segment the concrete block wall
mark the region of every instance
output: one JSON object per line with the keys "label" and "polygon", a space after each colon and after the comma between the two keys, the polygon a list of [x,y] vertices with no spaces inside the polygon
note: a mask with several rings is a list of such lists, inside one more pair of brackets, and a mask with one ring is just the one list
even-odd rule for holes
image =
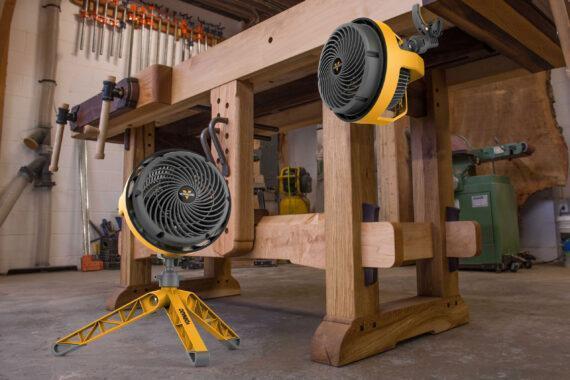
{"label": "concrete block wall", "polygon": [[[35,158],[35,154],[23,145],[22,139],[28,131],[36,126],[39,95],[39,71],[37,66],[41,52],[38,42],[42,32],[39,20],[41,8],[40,0],[18,0],[12,20],[8,58],[6,93],[0,151],[0,190],[16,175],[19,168]],[[105,33],[103,55],[91,53],[90,44],[93,28],[88,25],[85,29],[85,49],[79,52],[77,38],[79,26],[76,16],[80,8],[66,0],[62,0],[59,27],[57,81],[54,103],[54,108],[64,102],[76,104],[94,95],[100,90],[103,80],[109,75],[114,75],[119,79],[127,75],[126,54],[120,59],[107,56],[107,45],[109,41],[109,30]],[[67,130],[63,142],[58,172],[53,176],[56,184],[52,192],[51,240],[50,257],[50,265],[79,265],[82,253],[82,244],[77,141],[72,140]],[[0,274],[10,269],[34,266],[35,262],[39,199],[38,190],[29,185],[18,201],[10,215],[0,230]],[[88,178],[90,193],[91,219],[97,223],[103,218],[112,219],[116,214],[116,205],[122,187],[123,145],[107,144],[105,160],[94,160],[95,144],[90,141],[87,145],[88,153]],[[226,27],[227,35],[235,34],[242,28],[238,22],[188,5],[176,0],[163,0],[163,4],[173,10],[188,13],[214,23],[222,22]],[[115,44],[119,41],[115,34]]]}

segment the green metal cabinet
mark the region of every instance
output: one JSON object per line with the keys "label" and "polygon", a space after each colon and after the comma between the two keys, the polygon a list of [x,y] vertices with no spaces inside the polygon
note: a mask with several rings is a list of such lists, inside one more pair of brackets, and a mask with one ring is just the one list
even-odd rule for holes
{"label": "green metal cabinet", "polygon": [[499,270],[505,269],[519,252],[519,235],[516,196],[508,177],[495,175],[484,175],[480,176],[465,177],[461,191],[455,193],[456,200],[460,209],[460,220],[471,220],[476,221],[481,225],[482,241],[482,254],[476,257],[460,260],[460,266],[464,268],[475,268]]}

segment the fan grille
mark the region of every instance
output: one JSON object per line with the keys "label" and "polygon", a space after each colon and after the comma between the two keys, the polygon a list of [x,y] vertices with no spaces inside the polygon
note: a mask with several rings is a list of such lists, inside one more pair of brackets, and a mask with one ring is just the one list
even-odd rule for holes
{"label": "fan grille", "polygon": [[380,31],[367,19],[360,19],[353,22],[342,25],[335,30],[323,48],[319,63],[318,80],[320,95],[325,104],[342,119],[350,121],[359,119],[371,109],[379,94],[379,89],[383,82],[385,69],[384,42]]}
{"label": "fan grille", "polygon": [[129,198],[132,206],[132,219],[139,232],[146,240],[160,248],[174,253],[191,252],[205,247],[218,238],[226,226],[230,210],[230,199],[226,181],[214,165],[201,156],[192,152],[178,150],[157,153],[144,161],[138,169],[130,184]]}
{"label": "fan grille", "polygon": [[336,30],[330,38],[323,51],[319,71],[322,87],[322,92],[326,101],[329,106],[336,108],[344,107],[354,98],[362,81],[364,66],[364,56],[365,52],[364,45],[356,28],[349,24],[347,24]]}

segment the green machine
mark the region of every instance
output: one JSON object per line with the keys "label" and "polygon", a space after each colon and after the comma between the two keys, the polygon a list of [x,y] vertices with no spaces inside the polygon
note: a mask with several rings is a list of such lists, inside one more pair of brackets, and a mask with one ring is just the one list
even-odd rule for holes
{"label": "green machine", "polygon": [[500,272],[506,269],[515,272],[523,265],[529,269],[532,265],[532,255],[520,251],[519,242],[518,213],[516,199],[516,195],[508,177],[499,175],[476,175],[476,167],[482,163],[513,159],[530,155],[534,151],[528,144],[521,142],[493,146],[477,149],[458,150],[453,152],[453,171],[455,190],[455,202],[460,211],[460,220],[469,220],[476,221],[481,225],[482,241],[482,252],[479,256],[460,260],[460,268],[466,269],[470,268],[475,269],[493,270]]}

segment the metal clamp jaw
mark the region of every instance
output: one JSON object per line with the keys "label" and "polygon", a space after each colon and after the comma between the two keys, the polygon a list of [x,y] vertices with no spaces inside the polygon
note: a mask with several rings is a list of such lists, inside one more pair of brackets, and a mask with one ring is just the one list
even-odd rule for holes
{"label": "metal clamp jaw", "polygon": [[404,49],[419,54],[423,54],[428,50],[439,46],[438,38],[443,34],[443,23],[439,18],[429,23],[426,22],[423,18],[420,11],[420,7],[418,4],[414,4],[412,10],[412,19],[416,29],[419,34],[413,36],[406,40],[403,46]]}
{"label": "metal clamp jaw", "polygon": [[210,121],[209,126],[202,131],[200,137],[201,144],[207,159],[215,165],[216,161],[214,160],[210,150],[207,140],[209,136],[215,148],[219,158],[219,162],[222,168],[221,172],[224,177],[229,177],[229,166],[226,157],[219,140],[216,132],[220,131],[214,127],[218,123],[228,124],[229,121],[228,118],[217,116]]}
{"label": "metal clamp jaw", "polygon": [[56,122],[57,126],[55,139],[51,157],[51,161],[49,167],[49,172],[58,172],[58,165],[60,154],[62,141],[63,137],[64,129],[68,121],[73,122],[77,120],[77,113],[69,111],[69,104],[63,103],[58,109],[56,118]]}

